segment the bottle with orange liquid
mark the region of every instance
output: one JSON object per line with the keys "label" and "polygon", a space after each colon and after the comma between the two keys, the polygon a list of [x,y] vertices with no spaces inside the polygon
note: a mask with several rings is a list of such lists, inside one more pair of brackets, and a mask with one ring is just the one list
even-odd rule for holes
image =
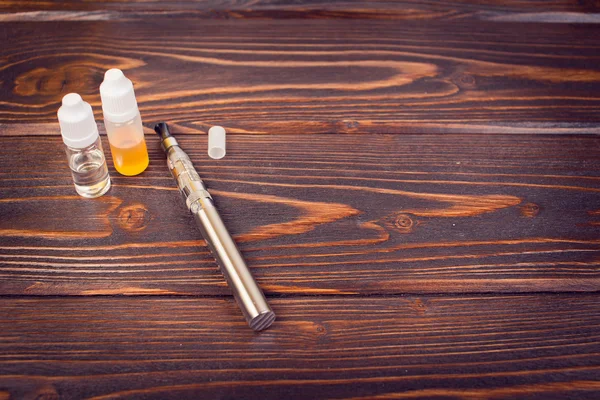
{"label": "bottle with orange liquid", "polygon": [[128,176],[138,175],[146,169],[149,163],[149,159],[143,131],[142,123],[132,83],[119,69],[111,69],[105,72],[104,80],[100,86],[100,92],[105,125],[115,168],[120,174]]}

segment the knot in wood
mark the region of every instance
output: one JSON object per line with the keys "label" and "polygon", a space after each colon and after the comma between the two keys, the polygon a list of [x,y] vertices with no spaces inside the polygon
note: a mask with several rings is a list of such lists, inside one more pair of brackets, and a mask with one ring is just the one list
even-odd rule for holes
{"label": "knot in wood", "polygon": [[102,81],[103,73],[101,70],[87,65],[82,65],[71,63],[67,63],[62,65],[53,65],[52,68],[37,68],[24,72],[15,79],[14,93],[20,96],[54,96],[58,93],[65,93],[74,92],[83,94],[89,92],[89,87],[98,87]]}
{"label": "knot in wood", "polygon": [[410,216],[406,214],[400,214],[396,216],[394,224],[395,228],[399,231],[403,233],[407,233],[411,232],[414,225],[414,223]]}
{"label": "knot in wood", "polygon": [[523,205],[520,209],[522,216],[530,218],[537,216],[540,210],[540,208],[537,204],[533,203],[525,203],[527,204]]}
{"label": "knot in wood", "polygon": [[141,204],[135,204],[121,208],[117,219],[119,226],[123,229],[127,231],[140,231],[146,228],[147,225],[151,219],[150,214],[146,207]]}
{"label": "knot in wood", "polygon": [[452,82],[460,88],[467,89],[475,88],[477,84],[475,77],[472,75],[464,73],[455,73],[451,78]]}

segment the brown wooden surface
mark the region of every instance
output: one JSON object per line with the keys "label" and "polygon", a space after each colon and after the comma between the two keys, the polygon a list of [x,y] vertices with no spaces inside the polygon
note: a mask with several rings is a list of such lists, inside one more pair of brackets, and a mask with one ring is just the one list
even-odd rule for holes
{"label": "brown wooden surface", "polygon": [[69,393],[72,398],[90,397],[96,399],[131,398],[159,399],[172,398],[312,398],[317,393],[330,398],[371,398],[375,392],[386,398],[552,398],[591,398],[599,391],[598,338],[600,316],[596,295],[529,295],[525,296],[327,298],[285,298],[272,300],[273,307],[281,316],[275,327],[258,335],[247,329],[232,299],[196,298],[35,298],[7,299],[0,303],[0,320],[3,327],[10,326],[10,334],[4,333],[0,346],[4,358],[11,360],[2,366],[1,387],[21,398],[42,392]]}
{"label": "brown wooden surface", "polygon": [[[339,133],[594,133],[600,133],[600,42],[600,24],[550,24],[446,20],[442,22],[359,20],[236,20],[228,21],[152,17],[129,21],[4,22],[0,31],[2,72],[8,79],[3,80],[0,95],[0,124],[6,125],[2,135],[43,134],[56,133],[56,111],[64,94],[75,90],[91,103],[100,119],[99,86],[108,67],[123,68],[135,83],[143,119],[147,125],[160,120],[169,120],[178,132],[203,133],[214,124],[225,126],[230,133],[286,134]],[[52,38],[40,42],[39,36]]]}
{"label": "brown wooden surface", "polygon": [[437,19],[487,19],[494,20],[513,19],[548,22],[566,22],[571,21],[588,22],[597,20],[593,14],[600,12],[600,3],[596,0],[553,0],[549,1],[523,0],[502,1],[498,0],[460,0],[451,2],[442,0],[372,0],[368,1],[360,0],[331,1],[315,0],[292,1],[288,0],[210,0],[185,1],[151,0],[90,1],[66,0],[59,1],[37,0],[26,1],[3,1],[0,5],[0,12],[6,13],[5,18],[24,20],[31,19],[133,19],[150,14],[175,15],[179,17],[244,19],[249,18],[308,18],[353,18],[418,20]]}
{"label": "brown wooden surface", "polygon": [[[270,293],[355,294],[574,291],[596,291],[600,286],[598,270],[600,251],[600,139],[594,136],[505,136],[443,135],[433,136],[383,135],[370,137],[367,144],[364,135],[342,136],[312,135],[308,141],[304,136],[232,136],[228,142],[228,156],[217,162],[206,157],[206,137],[184,137],[180,140],[210,188],[230,230],[235,235],[265,291]],[[148,136],[151,165],[140,177],[120,177],[111,166],[113,187],[108,195],[91,202],[74,195],[68,168],[63,161],[60,138],[0,139],[1,212],[0,235],[2,242],[0,292],[8,294],[174,294],[223,295],[229,293],[180,198],[155,136]]]}
{"label": "brown wooden surface", "polygon": [[[596,1],[318,1],[64,1],[0,1],[0,399],[330,398],[593,399],[600,397],[600,305],[600,135],[600,113],[600,3]],[[64,157],[55,114],[63,95],[74,90],[90,102],[101,122],[98,88],[106,68],[121,67],[135,83],[152,163],[140,177],[119,177],[107,152],[113,187],[103,198],[87,201],[76,196]],[[224,218],[279,318],[270,329],[257,335],[247,327],[177,192],[150,126],[166,119],[210,188]],[[217,123],[229,131],[227,157],[217,162],[206,157],[206,130]]]}

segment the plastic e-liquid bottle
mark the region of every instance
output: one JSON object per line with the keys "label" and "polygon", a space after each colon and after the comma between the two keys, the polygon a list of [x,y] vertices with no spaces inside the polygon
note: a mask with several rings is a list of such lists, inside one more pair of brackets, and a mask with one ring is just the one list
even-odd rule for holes
{"label": "plastic e-liquid bottle", "polygon": [[99,197],[108,191],[111,184],[99,134],[91,106],[81,98],[80,94],[70,93],[63,97],[61,106],[57,113],[63,140],[76,191],[79,195],[89,198]]}
{"label": "plastic e-liquid bottle", "polygon": [[149,163],[149,159],[143,131],[141,117],[139,112],[132,82],[118,69],[111,69],[105,72],[104,80],[100,86],[100,92],[105,125],[115,168],[122,175],[131,176],[139,174],[145,170]]}

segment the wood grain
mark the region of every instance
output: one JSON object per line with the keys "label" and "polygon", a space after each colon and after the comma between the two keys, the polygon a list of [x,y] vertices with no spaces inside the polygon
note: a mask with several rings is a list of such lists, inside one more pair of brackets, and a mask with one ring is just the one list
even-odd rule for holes
{"label": "wood grain", "polygon": [[[598,267],[600,252],[600,138],[593,136],[372,135],[367,146],[362,135],[272,136],[241,135],[228,138],[228,157],[218,162],[206,157],[206,136],[180,136],[180,141],[211,190],[227,225],[236,238],[259,282],[268,294],[355,294],[592,291],[600,290]],[[94,295],[99,294],[170,294],[225,295],[229,292],[181,200],[154,135],[147,138],[151,162],[149,169],[138,177],[119,177],[108,158],[114,186],[106,196],[92,201],[76,197],[59,139],[50,137],[4,138],[0,139],[0,294]]]}
{"label": "wood grain", "polygon": [[[406,22],[363,20],[358,24],[351,20],[223,21],[149,17],[143,20],[123,21],[6,22],[0,32],[0,40],[5,44],[0,51],[0,123],[2,135],[47,134],[55,131],[56,112],[63,94],[76,91],[91,103],[101,121],[98,87],[107,68],[121,67],[134,82],[143,118],[148,127],[155,121],[170,120],[178,132],[203,133],[214,124],[225,126],[230,133],[275,134],[336,133],[600,133],[600,61],[597,38],[600,34],[600,24],[541,24],[502,22]],[[42,35],[49,40],[36,40]]]}
{"label": "wood grain", "polygon": [[363,1],[357,0],[334,1],[310,0],[297,1],[289,0],[256,0],[162,1],[89,1],[65,0],[57,1],[36,0],[32,1],[4,1],[0,3],[0,11],[5,13],[2,17],[25,20],[67,19],[133,19],[155,14],[180,17],[244,19],[251,18],[336,18],[425,20],[432,19],[481,19],[525,15],[532,17],[550,14],[558,17],[559,21],[575,17],[583,18],[587,15],[600,12],[600,3],[596,0],[556,0],[540,2],[533,0],[513,0],[509,1],[489,0],[482,1],[464,0],[450,2],[441,0],[431,0],[427,1],[411,0],[390,1],[386,0]]}
{"label": "wood grain", "polygon": [[[600,124],[600,3],[596,0],[430,0],[368,1],[224,0],[48,1],[0,1],[0,369],[0,400],[225,398],[274,399],[350,398],[359,399],[592,399],[600,397],[600,275],[600,135]],[[122,177],[115,172],[108,151],[113,188],[101,199],[85,200],[75,195],[58,132],[56,112],[65,93],[78,92],[92,105],[101,122],[98,88],[106,68],[121,67],[134,82],[146,129],[166,119],[210,188],[223,217],[279,318],[269,330],[257,334],[248,329],[170,178],[155,135],[147,136],[152,164],[140,177]],[[211,125],[224,125],[229,133],[227,158],[216,162],[206,157],[206,132]]]}
{"label": "wood grain", "polygon": [[45,390],[64,399],[92,398],[97,399],[130,398],[158,399],[183,398],[255,398],[273,399],[340,398],[423,398],[502,399],[595,398],[600,395],[600,341],[599,334],[600,315],[596,295],[532,295],[528,296],[322,298],[299,297],[276,299],[271,303],[281,317],[268,331],[258,334],[248,330],[232,300],[203,298],[44,298],[0,299],[0,319],[3,329],[1,342],[0,387],[17,399]]}

